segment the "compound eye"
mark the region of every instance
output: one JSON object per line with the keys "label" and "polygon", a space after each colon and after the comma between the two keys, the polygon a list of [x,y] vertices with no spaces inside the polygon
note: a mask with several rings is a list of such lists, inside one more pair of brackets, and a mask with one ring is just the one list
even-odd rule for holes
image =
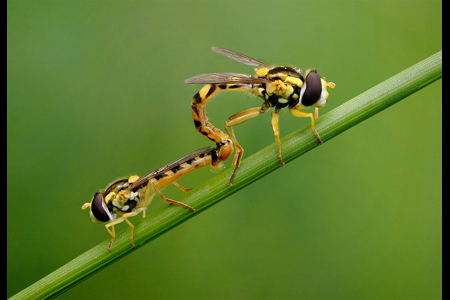
{"label": "compound eye", "polygon": [[312,71],[308,73],[305,80],[306,84],[306,88],[302,98],[301,103],[305,106],[310,106],[316,103],[320,98],[322,92],[322,88],[321,77],[315,70],[312,70]]}
{"label": "compound eye", "polygon": [[104,200],[103,193],[101,192],[97,192],[94,196],[94,197],[91,204],[91,216],[95,218],[97,221],[104,222],[110,221],[110,214],[105,204],[104,205]]}

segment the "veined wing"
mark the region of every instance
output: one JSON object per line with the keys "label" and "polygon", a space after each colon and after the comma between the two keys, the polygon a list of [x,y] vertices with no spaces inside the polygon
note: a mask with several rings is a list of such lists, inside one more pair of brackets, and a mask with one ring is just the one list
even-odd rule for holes
{"label": "veined wing", "polygon": [[265,79],[260,78],[256,78],[248,75],[235,73],[208,73],[206,74],[201,74],[197,76],[185,80],[185,83],[194,84],[236,84],[241,83],[245,84],[258,83],[270,83],[270,81]]}
{"label": "veined wing", "polygon": [[250,65],[251,66],[264,67],[271,68],[265,63],[250,57],[238,52],[223,48],[215,47],[210,48],[215,52],[216,52],[232,59],[244,64]]}
{"label": "veined wing", "polygon": [[137,187],[147,183],[150,179],[155,177],[167,171],[168,170],[180,165],[183,163],[195,158],[196,157],[209,152],[210,151],[215,149],[216,148],[208,147],[204,147],[193,152],[164,166],[140,178],[129,187],[128,186],[128,190],[131,190]]}

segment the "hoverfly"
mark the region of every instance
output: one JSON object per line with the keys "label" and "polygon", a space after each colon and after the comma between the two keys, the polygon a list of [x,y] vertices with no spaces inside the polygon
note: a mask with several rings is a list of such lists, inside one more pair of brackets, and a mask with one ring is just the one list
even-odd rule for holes
{"label": "hoverfly", "polygon": [[[138,215],[141,211],[144,218],[147,206],[151,204],[153,197],[157,194],[166,202],[182,206],[195,212],[195,209],[188,205],[165,197],[160,190],[172,183],[186,193],[192,189],[186,189],[175,181],[182,176],[189,173],[194,170],[209,165],[216,167],[220,162],[217,158],[218,149],[214,148],[206,147],[197,150],[152,172],[149,174],[140,178],[136,175],[131,177],[117,180],[109,185],[105,190],[95,193],[90,203],[85,203],[82,207],[83,210],[90,207],[90,218],[93,223],[106,223],[105,228],[112,237],[108,248],[109,252],[115,239],[115,234],[114,225],[126,221],[131,228],[131,245],[134,246],[133,238],[134,226],[127,218]],[[230,154],[233,150],[232,141],[221,146]],[[115,217],[120,214],[120,218]]]}
{"label": "hoverfly", "polygon": [[[190,84],[206,84],[194,97],[191,106],[196,129],[203,135],[217,144],[219,152],[217,156],[221,157],[220,145],[230,137],[237,147],[233,162],[235,169],[228,184],[232,186],[232,181],[239,167],[243,153],[243,149],[237,140],[232,127],[252,118],[260,115],[270,108],[274,107],[271,124],[278,147],[278,157],[280,165],[284,165],[281,153],[281,143],[279,137],[279,129],[278,122],[280,109],[288,106],[290,113],[297,117],[311,117],[311,127],[320,145],[322,141],[314,125],[314,119],[318,119],[318,109],[327,103],[328,96],[327,87],[334,88],[335,84],[331,82],[327,82],[313,69],[308,69],[304,77],[300,71],[294,68],[281,66],[271,67],[265,63],[234,51],[222,48],[212,47],[213,51],[244,64],[257,67],[255,70],[257,77],[234,73],[213,73],[203,74],[184,80]],[[228,135],[212,125],[206,116],[205,105],[216,92],[228,90],[243,91],[257,96],[263,99],[262,107],[251,108],[238,113],[230,117],[225,126]],[[302,108],[315,107],[315,113],[302,112]]]}

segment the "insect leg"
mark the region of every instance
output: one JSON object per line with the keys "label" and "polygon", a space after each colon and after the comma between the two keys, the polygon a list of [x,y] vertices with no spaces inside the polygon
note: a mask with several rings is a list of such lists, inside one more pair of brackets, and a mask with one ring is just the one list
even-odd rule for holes
{"label": "insect leg", "polygon": [[238,113],[230,117],[229,119],[230,120],[225,123],[225,127],[235,145],[236,145],[236,153],[232,165],[236,165],[237,163],[237,157],[240,152],[242,157],[243,150],[239,143],[238,143],[233,131],[232,126],[237,125],[247,120],[260,115],[261,114],[265,112],[265,110],[261,108],[257,107],[258,108],[251,108]]}
{"label": "insect leg", "polygon": [[131,237],[130,235],[131,244],[134,248],[133,236],[134,238],[134,225],[126,218],[134,216],[138,214],[142,211],[144,211],[145,214],[145,206],[144,208],[136,209],[138,210],[128,213],[127,213],[122,216],[123,218],[128,224],[131,228]]}
{"label": "insect leg", "polygon": [[187,189],[182,186],[175,181],[174,180],[173,184],[184,192],[188,192],[192,190],[192,188]]}
{"label": "insect leg", "polygon": [[318,133],[315,129],[314,122],[314,117],[313,113],[308,113],[298,110],[294,107],[292,108],[290,108],[290,112],[293,116],[300,117],[310,117],[311,119],[311,128],[315,135],[318,141],[318,144],[322,144],[322,141]]}
{"label": "insect leg", "polygon": [[234,165],[235,169],[231,178],[228,184],[231,185],[232,181],[235,176],[240,164],[241,159],[244,151],[240,144],[238,142],[235,136],[232,126],[237,125],[247,120],[260,115],[265,112],[264,108],[257,107],[255,108],[251,108],[238,113],[230,117],[229,120],[225,124],[225,128],[231,139],[235,144],[236,148],[236,152],[233,161],[232,165]]}
{"label": "insect leg", "polygon": [[272,122],[271,120],[272,127],[275,137],[275,139],[278,144],[278,155],[280,166],[282,166],[285,164],[282,159],[281,150],[281,142],[279,138],[279,128],[278,124],[279,118],[279,113],[280,109],[276,107],[272,114]]}
{"label": "insect leg", "polygon": [[236,145],[236,152],[233,160],[232,165],[235,166],[237,165],[236,169],[238,168],[239,164],[240,161],[244,151],[243,149],[237,141],[235,135],[234,130],[231,126],[227,127],[227,125],[225,128],[227,132],[232,140]]}
{"label": "insect leg", "polygon": [[236,174],[239,167],[240,163],[243,153],[243,148],[237,142],[235,136],[234,131],[232,127],[225,127],[225,128],[227,132],[230,136],[232,140],[236,143],[236,152],[233,161],[232,165],[235,165],[235,168],[231,177],[230,178],[228,183],[226,183],[230,186],[232,186],[232,182]]}
{"label": "insect leg", "polygon": [[[115,232],[114,225],[115,225],[122,222],[124,219],[121,217],[105,225],[105,227],[108,232],[112,237],[112,239],[109,244],[108,249],[110,252],[113,243],[115,239]],[[112,227],[112,231],[108,228],[108,227]]]}
{"label": "insect leg", "polygon": [[188,205],[178,201],[166,198],[160,191],[152,182],[151,184],[153,188],[159,195],[163,200],[164,201],[169,203],[174,204],[185,207],[195,212],[195,209]]}
{"label": "insect leg", "polygon": [[[113,237],[109,244],[108,249],[111,252],[111,248],[116,236],[115,237],[115,232],[114,225],[116,225],[124,221],[125,220],[131,228],[131,235],[130,239],[131,241],[131,245],[134,246],[133,238],[134,232],[134,227],[132,223],[128,221],[127,217],[131,217],[136,215],[142,211],[144,211],[144,217],[145,215],[145,207],[129,213],[124,214],[122,217],[115,220],[105,225],[106,230],[107,230],[112,237]],[[109,229],[109,227],[112,227],[112,230]]]}

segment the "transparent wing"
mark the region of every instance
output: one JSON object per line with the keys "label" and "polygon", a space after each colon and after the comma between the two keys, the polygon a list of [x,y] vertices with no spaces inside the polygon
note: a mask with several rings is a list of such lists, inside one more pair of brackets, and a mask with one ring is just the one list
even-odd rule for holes
{"label": "transparent wing", "polygon": [[163,173],[168,170],[180,165],[183,163],[188,161],[202,154],[205,154],[215,149],[215,148],[208,147],[204,147],[193,152],[162,167],[140,178],[129,187],[128,186],[129,191],[136,187],[146,183],[152,178],[153,178]]}
{"label": "transparent wing", "polygon": [[185,83],[194,84],[236,84],[240,83],[244,84],[257,83],[270,83],[270,81],[265,79],[260,78],[256,78],[248,75],[235,73],[209,73],[207,74],[201,74],[197,76],[185,80]]}
{"label": "transparent wing", "polygon": [[215,47],[210,48],[215,52],[216,52],[232,59],[244,64],[252,66],[263,67],[270,67],[265,63],[260,61],[252,58],[241,53],[227,49],[223,48]]}

